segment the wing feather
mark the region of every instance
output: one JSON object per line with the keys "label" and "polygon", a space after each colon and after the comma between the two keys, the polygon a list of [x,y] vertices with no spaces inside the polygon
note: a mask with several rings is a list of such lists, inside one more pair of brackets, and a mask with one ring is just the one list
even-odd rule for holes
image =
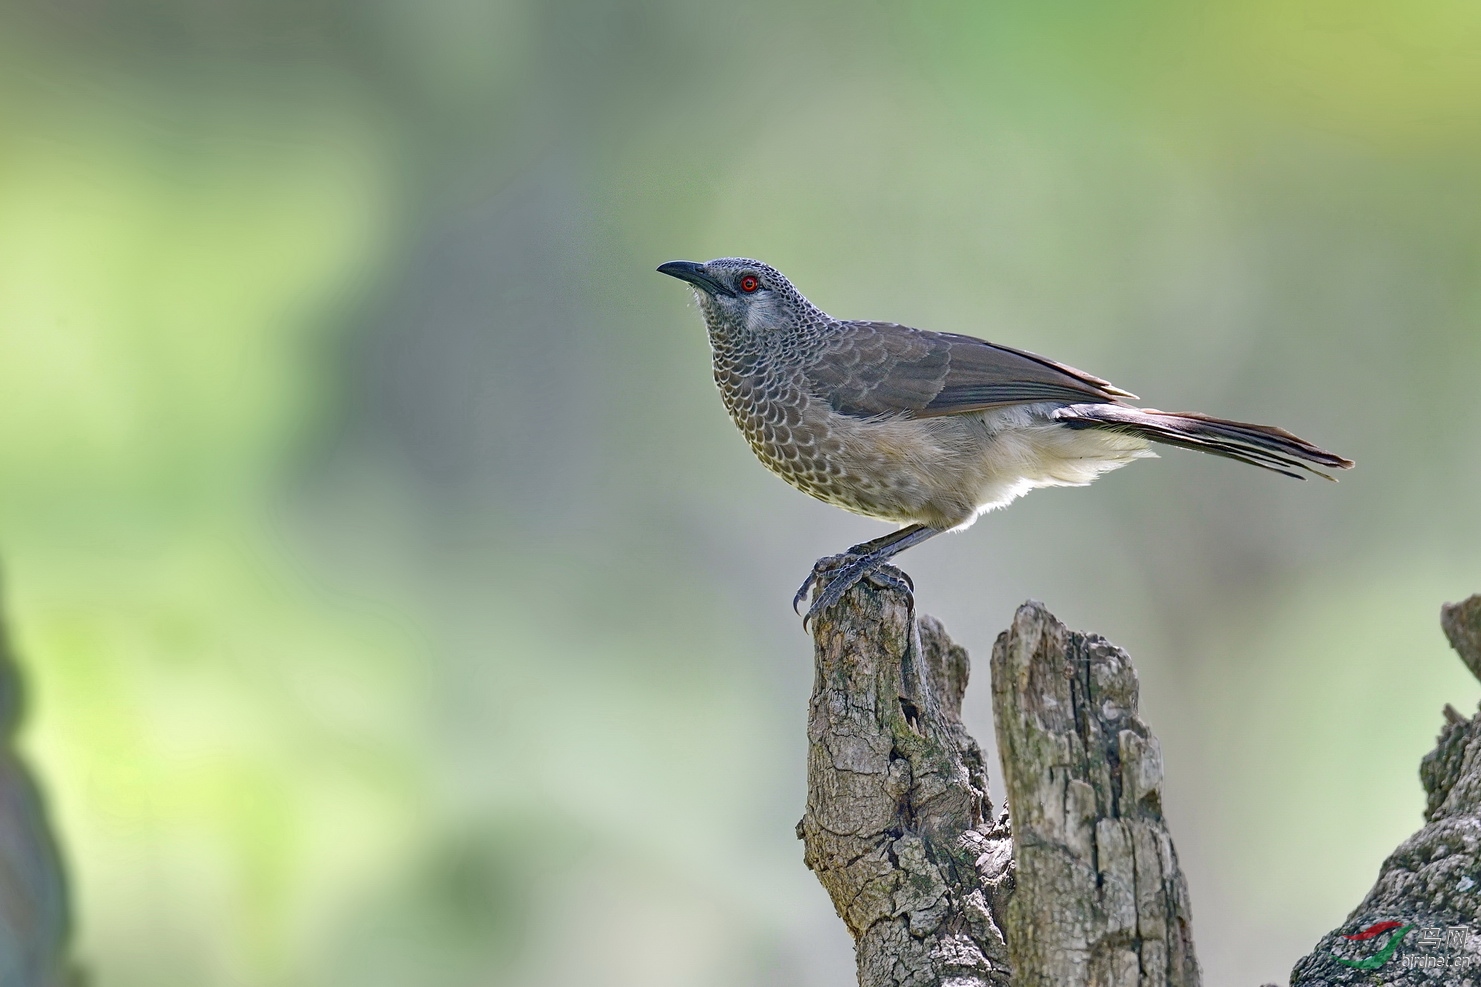
{"label": "wing feather", "polygon": [[847,322],[805,371],[808,382],[838,413],[859,417],[894,415],[925,417],[962,413],[1017,404],[1051,401],[1074,403],[1116,403],[1135,396],[1087,373],[1028,352],[963,335],[931,332],[889,323]]}

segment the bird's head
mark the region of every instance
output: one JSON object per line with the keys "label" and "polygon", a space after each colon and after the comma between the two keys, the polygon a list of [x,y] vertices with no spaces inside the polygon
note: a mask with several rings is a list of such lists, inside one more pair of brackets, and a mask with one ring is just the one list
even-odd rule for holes
{"label": "bird's head", "polygon": [[779,271],[762,262],[745,258],[722,258],[703,263],[688,261],[672,261],[657,267],[658,271],[689,283],[693,288],[711,332],[745,332],[758,335],[766,335],[796,326],[800,318],[812,311],[812,306]]}

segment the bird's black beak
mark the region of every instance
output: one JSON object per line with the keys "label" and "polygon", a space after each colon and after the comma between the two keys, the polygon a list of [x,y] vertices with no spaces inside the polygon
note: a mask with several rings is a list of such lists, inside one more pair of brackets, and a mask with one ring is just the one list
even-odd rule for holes
{"label": "bird's black beak", "polygon": [[735,298],[735,293],[703,270],[703,264],[688,261],[671,261],[658,266],[657,271],[689,283],[713,295],[723,295]]}

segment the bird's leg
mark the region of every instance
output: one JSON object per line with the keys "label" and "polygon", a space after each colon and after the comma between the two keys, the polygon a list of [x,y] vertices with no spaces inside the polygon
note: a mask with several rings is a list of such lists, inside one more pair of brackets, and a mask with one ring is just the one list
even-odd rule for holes
{"label": "bird's leg", "polygon": [[881,569],[893,556],[938,534],[940,530],[921,524],[913,524],[890,534],[853,547],[844,553],[819,560],[794,598],[794,608],[826,578],[826,582],[814,597],[804,620],[805,624],[823,609],[837,603],[848,589],[866,577],[886,587],[912,592],[914,587],[906,574],[891,567],[886,572]]}

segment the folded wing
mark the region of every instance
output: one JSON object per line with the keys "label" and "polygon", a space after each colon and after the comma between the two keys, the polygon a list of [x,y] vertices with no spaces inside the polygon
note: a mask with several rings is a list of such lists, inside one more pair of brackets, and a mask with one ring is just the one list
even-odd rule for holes
{"label": "folded wing", "polygon": [[899,415],[930,417],[1033,402],[1116,403],[1135,396],[1087,373],[1027,352],[962,335],[930,332],[890,323],[847,322],[821,355],[804,373],[816,394],[825,398],[836,412],[856,417]]}

